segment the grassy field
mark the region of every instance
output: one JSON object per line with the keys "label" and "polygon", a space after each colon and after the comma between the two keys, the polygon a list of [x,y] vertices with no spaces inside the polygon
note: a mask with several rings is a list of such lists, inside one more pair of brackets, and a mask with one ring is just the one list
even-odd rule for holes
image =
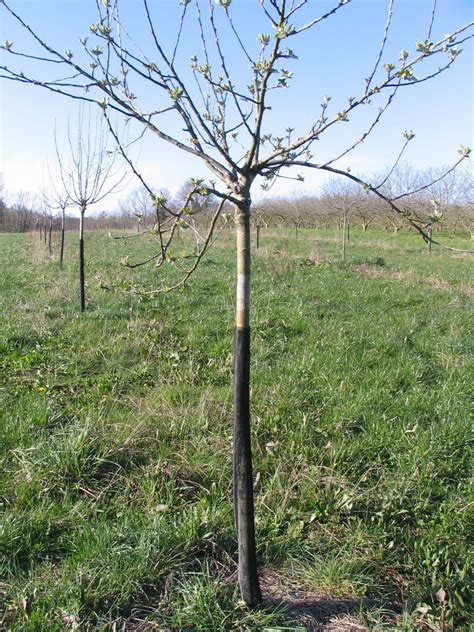
{"label": "grassy field", "polygon": [[[263,232],[261,249],[253,256],[253,318],[252,405],[258,550],[266,607],[250,613],[241,605],[236,587],[236,545],[233,527],[231,480],[231,399],[234,280],[233,236],[223,235],[185,291],[147,299],[134,291],[155,289],[163,275],[176,277],[173,266],[159,272],[152,266],[131,271],[119,265],[120,258],[153,252],[152,240],[113,241],[104,234],[86,235],[88,312],[79,315],[75,235],[67,234],[67,261],[63,273],[36,236],[0,234],[0,460],[0,629],[19,631],[100,630],[218,631],[223,630],[474,630],[473,577],[472,417],[472,289],[468,281],[473,257],[435,248],[431,255],[416,235],[353,231],[346,262],[340,262],[338,239],[333,231],[281,231]],[[445,235],[443,241],[459,248],[470,247],[467,239]]]}

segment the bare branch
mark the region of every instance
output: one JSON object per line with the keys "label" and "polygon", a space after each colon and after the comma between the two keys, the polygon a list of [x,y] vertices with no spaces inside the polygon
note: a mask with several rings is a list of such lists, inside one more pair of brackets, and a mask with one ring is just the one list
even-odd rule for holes
{"label": "bare branch", "polygon": [[[336,6],[331,10],[322,15],[303,26],[292,31],[287,36],[291,36],[299,34],[314,27],[316,25],[325,20],[336,13],[342,7],[349,4],[352,0],[340,0],[337,6]],[[297,10],[298,9],[294,9],[293,12]],[[299,6],[303,6],[303,2],[302,4]]]}
{"label": "bare branch", "polygon": [[367,88],[369,88],[376,73],[380,64],[387,40],[393,14],[393,8],[394,0],[389,0],[388,7],[388,13],[382,41],[379,53],[372,71],[366,82]]}

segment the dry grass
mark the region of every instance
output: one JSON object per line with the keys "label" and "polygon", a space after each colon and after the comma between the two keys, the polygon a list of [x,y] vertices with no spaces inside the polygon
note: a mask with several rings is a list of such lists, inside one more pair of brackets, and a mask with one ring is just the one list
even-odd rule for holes
{"label": "dry grass", "polygon": [[474,287],[466,284],[453,284],[438,276],[434,275],[426,277],[416,274],[413,270],[406,272],[388,270],[382,267],[371,265],[367,263],[351,267],[351,270],[367,278],[376,278],[385,277],[392,278],[411,285],[416,284],[422,284],[441,291],[456,291],[469,296],[474,296]]}
{"label": "dry grass", "polygon": [[38,234],[34,233],[30,233],[28,236],[29,242],[29,250],[31,259],[33,264],[37,265],[45,263],[45,262],[53,259],[53,255],[50,254],[42,239],[40,241]]}

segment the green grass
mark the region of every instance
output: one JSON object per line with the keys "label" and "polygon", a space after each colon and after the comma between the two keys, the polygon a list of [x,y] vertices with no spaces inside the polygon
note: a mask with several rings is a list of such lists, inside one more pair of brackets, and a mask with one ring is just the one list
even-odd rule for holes
{"label": "green grass", "polygon": [[[346,262],[340,262],[339,237],[332,231],[280,231],[263,232],[261,249],[253,259],[253,304],[252,409],[258,553],[270,606],[250,613],[240,604],[235,585],[236,558],[231,495],[231,404],[234,262],[232,234],[224,235],[185,290],[152,298],[135,293],[178,278],[176,270],[144,267],[132,272],[117,263],[128,254],[131,260],[153,252],[153,240],[120,242],[98,233],[86,235],[88,312],[79,315],[75,235],[67,234],[67,259],[63,273],[36,236],[0,235],[0,461],[0,628],[17,631],[136,629],[145,620],[151,629],[203,631],[275,629],[298,624],[277,605],[297,591],[331,600],[352,599],[358,621],[373,629],[410,630],[447,621],[445,629],[467,630],[474,619],[472,596],[473,567],[472,428],[472,289],[468,287],[471,257],[436,248],[430,255],[416,235],[352,231]],[[443,241],[456,248],[470,247],[467,239],[445,235]],[[444,603],[435,595],[441,588],[447,593]]]}

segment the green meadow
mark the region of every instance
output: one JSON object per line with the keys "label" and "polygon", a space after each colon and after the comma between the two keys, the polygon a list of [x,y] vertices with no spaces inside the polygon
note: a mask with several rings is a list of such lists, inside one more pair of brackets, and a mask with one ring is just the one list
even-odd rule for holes
{"label": "green meadow", "polygon": [[[174,263],[130,270],[119,263],[126,255],[133,261],[154,253],[153,237],[115,241],[100,231],[86,234],[87,312],[79,314],[76,234],[67,233],[65,270],[35,235],[0,234],[0,629],[16,631],[109,630],[209,631],[344,630],[473,630],[473,587],[472,400],[472,255],[425,245],[415,234],[352,230],[346,261],[341,261],[339,236],[335,230],[263,230],[260,249],[253,252],[251,400],[258,555],[265,601],[263,608],[249,612],[240,601],[236,583],[236,547],[232,507],[232,371],[235,253],[232,232],[222,234],[184,290],[156,296],[149,292],[180,277]],[[440,240],[454,248],[473,248],[467,237],[440,234]]]}

